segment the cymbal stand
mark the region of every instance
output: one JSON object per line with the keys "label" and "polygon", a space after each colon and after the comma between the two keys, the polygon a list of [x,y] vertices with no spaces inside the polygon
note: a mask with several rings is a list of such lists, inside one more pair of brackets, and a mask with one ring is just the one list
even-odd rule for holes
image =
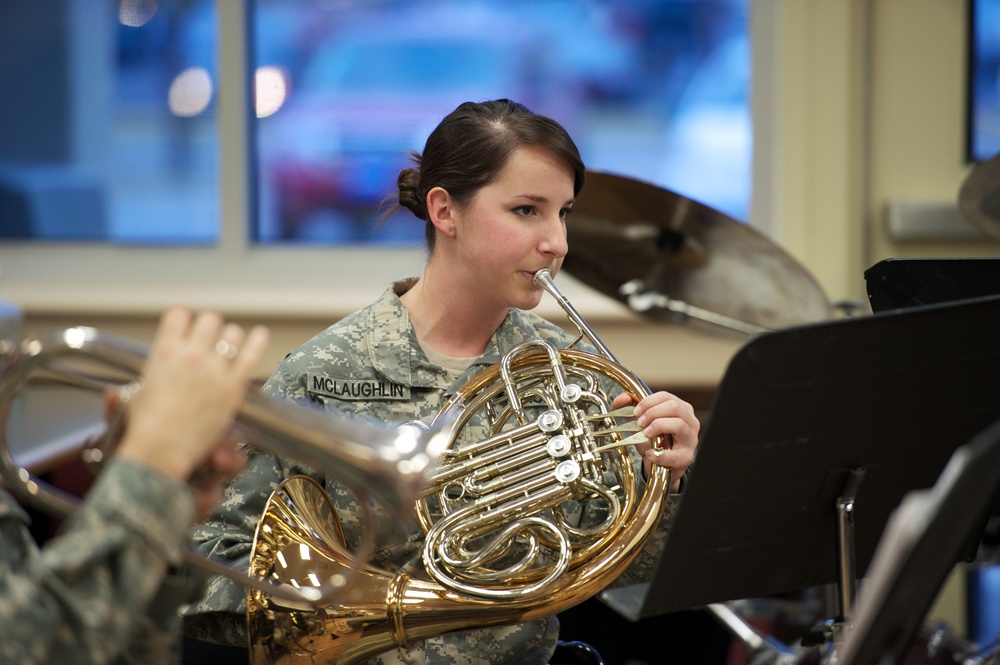
{"label": "cymbal stand", "polygon": [[670,312],[679,316],[682,321],[694,319],[732,331],[749,335],[760,332],[764,332],[768,329],[693,305],[685,301],[673,298],[661,293],[648,290],[644,282],[639,279],[634,279],[622,285],[619,290],[621,294],[626,296],[629,307],[634,311],[640,313],[645,313],[656,308]]}

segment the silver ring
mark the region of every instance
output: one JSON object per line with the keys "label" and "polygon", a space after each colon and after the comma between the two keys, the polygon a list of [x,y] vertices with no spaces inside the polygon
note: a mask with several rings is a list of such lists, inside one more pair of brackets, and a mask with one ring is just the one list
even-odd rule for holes
{"label": "silver ring", "polygon": [[236,358],[239,349],[236,346],[225,340],[219,340],[215,346],[215,350],[217,354],[229,360]]}
{"label": "silver ring", "polygon": [[130,382],[117,387],[117,396],[121,404],[126,404],[136,396],[142,384],[137,380],[134,380]]}

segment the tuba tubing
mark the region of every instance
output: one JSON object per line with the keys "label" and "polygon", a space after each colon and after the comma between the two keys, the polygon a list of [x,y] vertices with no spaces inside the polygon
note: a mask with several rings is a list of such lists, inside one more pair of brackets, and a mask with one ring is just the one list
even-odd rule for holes
{"label": "tuba tubing", "polygon": [[[448,442],[445,423],[433,428],[404,427],[394,428],[339,419],[305,405],[274,399],[252,389],[236,414],[234,428],[250,445],[289,458],[326,473],[397,514],[408,516],[428,473]],[[13,457],[8,439],[7,428],[14,400],[32,377],[44,373],[46,377],[74,387],[102,391],[116,386],[127,395],[139,374],[149,350],[147,345],[111,332],[87,327],[75,327],[51,332],[41,338],[23,340],[19,345],[9,340],[0,340],[0,475],[15,494],[44,512],[63,517],[78,509],[81,499],[41,480]],[[186,558],[193,564],[246,585],[255,586],[290,603],[312,606],[325,596],[340,592],[344,584],[301,590],[260,581],[219,562],[188,551]],[[81,441],[78,448],[88,450],[92,459],[106,459],[116,445],[126,407],[113,418],[107,430],[95,441]],[[87,364],[86,371],[73,366],[81,361]]]}
{"label": "tuba tubing", "polygon": [[[315,583],[357,567],[357,583],[317,611],[302,611],[251,587],[248,591],[248,637],[253,665],[357,664],[382,653],[450,632],[520,623],[556,614],[599,593],[635,560],[661,519],[669,491],[671,470],[654,465],[641,497],[637,495],[641,480],[625,447],[639,440],[621,435],[635,429],[618,425],[618,418],[628,418],[631,410],[614,409],[598,385],[609,381],[640,399],[650,393],[645,384],[618,362],[555,287],[548,271],[540,271],[535,282],[553,294],[582,334],[601,355],[570,348],[557,349],[537,339],[508,352],[501,361],[470,379],[436,416],[435,424],[446,423],[452,446],[470,420],[493,420],[486,437],[445,451],[416,503],[417,518],[424,532],[423,570],[386,571],[370,563],[357,566],[346,549],[335,508],[324,488],[308,477],[290,477],[272,493],[258,526],[251,555],[251,574],[289,584]],[[573,500],[589,500],[606,496],[607,518],[590,528],[566,524],[562,507]],[[610,473],[616,482],[610,489],[601,485]],[[651,444],[668,445],[660,436]]]}

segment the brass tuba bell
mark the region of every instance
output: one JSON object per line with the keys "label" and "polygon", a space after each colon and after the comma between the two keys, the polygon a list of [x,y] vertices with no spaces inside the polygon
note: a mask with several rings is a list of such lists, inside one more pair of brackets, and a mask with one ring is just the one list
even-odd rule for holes
{"label": "brass tuba bell", "polygon": [[[448,402],[431,425],[446,423],[451,442],[416,503],[416,513],[424,533],[422,573],[390,572],[351,559],[330,498],[319,484],[305,477],[290,477],[271,496],[256,530],[249,573],[283,585],[308,586],[351,573],[352,585],[318,609],[298,607],[253,588],[248,589],[248,631],[252,663],[349,665],[448,632],[523,622],[558,613],[600,592],[631,564],[660,520],[670,485],[670,470],[654,466],[643,492],[628,446],[648,442],[631,419],[632,407],[613,409],[613,397],[625,391],[642,400],[650,391],[633,373],[621,366],[556,288],[548,271],[539,271],[534,280],[556,298],[581,333],[571,347],[585,337],[601,354],[554,346],[543,340],[529,340],[506,353],[501,361],[475,376]],[[602,517],[581,525],[569,517],[577,506],[598,503]],[[669,444],[660,437],[651,443],[658,448]]]}

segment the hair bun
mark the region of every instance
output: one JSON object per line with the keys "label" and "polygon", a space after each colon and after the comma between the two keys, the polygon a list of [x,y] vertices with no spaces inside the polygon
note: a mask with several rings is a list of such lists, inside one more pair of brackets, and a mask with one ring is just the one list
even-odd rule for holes
{"label": "hair bun", "polygon": [[399,201],[400,205],[407,208],[418,218],[426,221],[427,217],[425,202],[420,195],[419,190],[419,175],[418,171],[412,168],[405,168],[399,174],[397,181],[399,193]]}

